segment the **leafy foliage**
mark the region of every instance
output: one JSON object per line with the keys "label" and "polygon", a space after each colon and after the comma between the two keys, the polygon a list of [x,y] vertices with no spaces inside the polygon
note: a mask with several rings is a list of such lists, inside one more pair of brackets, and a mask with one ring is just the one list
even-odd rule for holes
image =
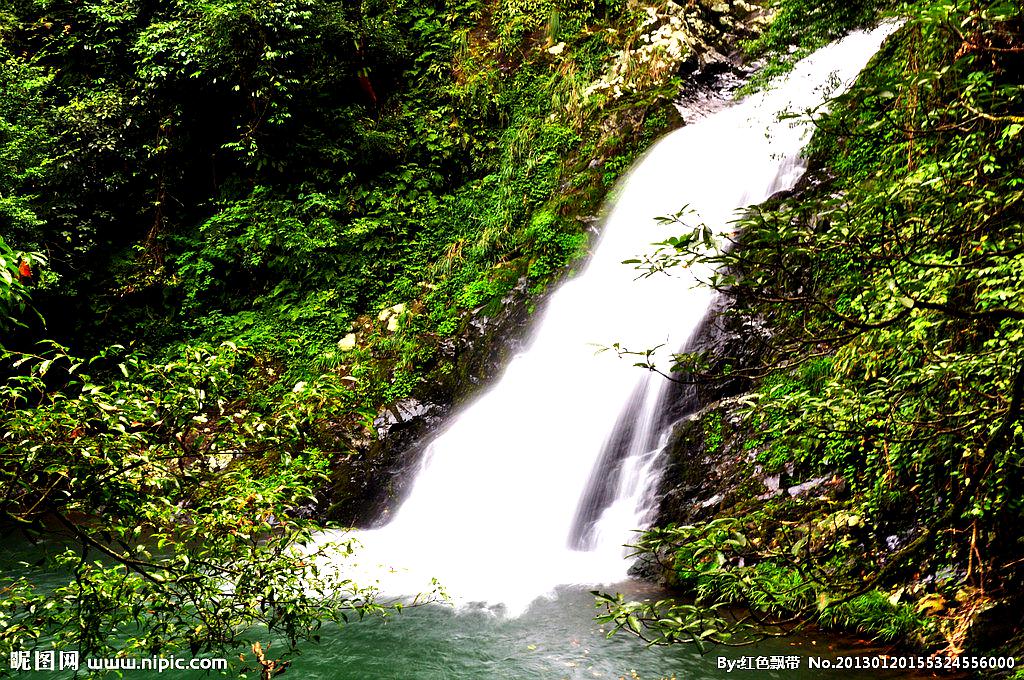
{"label": "leafy foliage", "polygon": [[767,4],[772,14],[771,21],[765,31],[744,43],[745,50],[752,56],[767,58],[767,62],[751,79],[743,90],[748,91],[765,85],[774,77],[787,71],[796,61],[828,43],[841,37],[851,30],[869,26],[877,20],[880,11],[890,10],[899,15],[901,3],[884,0],[856,0],[851,2],[835,1],[776,0]]}
{"label": "leafy foliage", "polygon": [[15,252],[0,238],[0,329],[13,325],[23,325],[21,320],[28,308],[29,298],[29,289],[27,284],[33,276],[33,266],[45,262],[45,258],[39,253],[32,254]]}
{"label": "leafy foliage", "polygon": [[[493,312],[510,290],[539,292],[586,251],[586,222],[615,178],[656,135],[673,125],[671,73],[612,105],[588,100],[586,90],[622,44],[634,42],[641,19],[618,0],[486,3],[481,0],[352,2],[225,0],[15,0],[0,13],[0,320],[22,318],[28,292],[47,323],[6,337],[0,424],[0,529],[59,544],[55,558],[1,584],[3,646],[62,645],[94,655],[114,653],[222,652],[272,637],[290,651],[326,621],[381,611],[372,592],[319,569],[311,515],[335,465],[354,454],[347,443],[372,432],[372,416],[382,405],[410,396],[439,364],[438,346],[467,325],[471,314]],[[53,589],[40,586],[52,567],[68,578]]]}
{"label": "leafy foliage", "polygon": [[[548,24],[549,31],[510,67],[498,37],[481,26],[481,2],[431,3],[249,2],[183,2],[166,5],[108,0],[45,3],[25,0],[4,16],[2,87],[0,153],[4,163],[0,230],[18,247],[51,252],[52,284],[40,304],[65,309],[70,302],[76,318],[107,320],[85,335],[96,348],[117,339],[115,330],[128,326],[160,346],[178,339],[168,328],[216,341],[230,339],[256,344],[298,364],[322,354],[348,332],[357,316],[425,296],[431,322],[420,331],[451,333],[462,287],[493,279],[491,269],[516,257],[516,270],[539,281],[551,278],[576,256],[586,240],[572,215],[595,207],[604,189],[581,201],[554,203],[568,158],[583,166],[597,153],[636,153],[619,139],[606,143],[583,125],[583,91],[613,48],[595,34],[594,24],[634,20],[616,4],[501,6],[509,27]],[[554,39],[570,45],[558,60],[539,48]],[[585,133],[590,138],[587,158],[570,159]],[[538,230],[530,216],[543,207],[550,219]],[[73,335],[69,326],[52,328],[61,339]],[[271,347],[280,328],[287,337]]]}
{"label": "leafy foliage", "polygon": [[[92,656],[171,654],[177,651],[226,653],[267,636],[284,641],[286,653],[327,623],[384,611],[373,590],[357,587],[338,570],[321,568],[322,556],[351,553],[353,543],[319,544],[311,536],[318,525],[302,517],[317,485],[325,478],[330,451],[322,447],[332,420],[342,417],[350,392],[344,381],[326,379],[298,387],[286,397],[268,406],[244,397],[246,371],[260,368],[231,345],[218,348],[194,347],[172,362],[154,363],[136,354],[112,350],[83,363],[56,347],[45,356],[7,356],[23,369],[2,388],[4,407],[0,445],[0,520],[28,535],[56,535],[59,544],[51,561],[3,578],[4,601],[0,616],[3,652],[51,644]],[[65,583],[45,588],[32,576],[39,569],[67,574]],[[104,381],[91,371],[111,368],[116,372]]]}
{"label": "leafy foliage", "polygon": [[597,605],[605,610],[598,619],[611,625],[611,634],[626,629],[653,644],[692,643],[703,649],[708,644],[743,646],[771,637],[789,635],[813,618],[826,625],[854,629],[884,640],[902,639],[923,629],[923,617],[912,607],[875,590],[863,589],[864,565],[854,557],[862,549],[863,518],[844,510],[815,508],[818,519],[802,522],[781,520],[772,513],[784,509],[779,507],[742,517],[724,516],[699,525],[658,527],[645,533],[635,546],[636,554],[660,561],[660,569],[682,593],[659,601],[628,601],[621,595],[597,594]]}
{"label": "leafy foliage", "polygon": [[[877,610],[886,590],[918,573],[935,576],[934,591],[918,597],[955,600],[964,625],[933,628],[932,643],[954,654],[963,651],[971,618],[998,600],[1013,602],[1020,592],[1021,463],[1024,338],[1021,281],[1021,174],[1024,87],[1021,7],[1014,2],[939,2],[906,3],[907,22],[850,93],[833,103],[812,144],[813,180],[800,193],[757,207],[739,222],[737,239],[713,244],[704,225],[688,225],[685,234],[663,242],[655,255],[633,263],[647,275],[699,260],[719,267],[711,285],[740,302],[734,313],[770,319],[774,332],[767,364],[739,372],[760,382],[747,416],[755,427],[771,426],[765,463],[778,470],[784,462],[808,474],[830,473],[842,478],[869,530],[852,558],[864,572],[846,595],[834,571],[804,575],[805,586],[830,598],[842,595],[845,605],[823,609],[810,602],[786,608],[826,622],[849,625],[865,619],[891,619],[875,633],[887,638],[908,634],[913,616]],[[720,578],[750,578],[752,584],[772,582],[755,570],[773,555],[762,547],[746,557],[746,568],[723,563]],[[646,549],[684,556],[697,537],[652,534]],[[736,591],[727,580],[702,591],[702,603],[733,603]],[[665,635],[692,628],[653,619],[654,629]],[[755,592],[744,592],[738,600],[756,612],[762,607]],[[815,561],[826,564],[833,558],[820,545]],[[685,357],[687,370],[700,365],[699,357]],[[790,569],[799,567],[796,557],[782,561]],[[885,543],[902,535],[898,550]],[[685,223],[685,211],[667,220]]]}

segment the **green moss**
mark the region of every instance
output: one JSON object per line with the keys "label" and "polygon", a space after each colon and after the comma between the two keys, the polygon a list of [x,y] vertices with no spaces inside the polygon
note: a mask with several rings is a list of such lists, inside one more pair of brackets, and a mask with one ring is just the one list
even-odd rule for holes
{"label": "green moss", "polygon": [[713,410],[702,418],[702,422],[704,438],[704,448],[707,453],[714,453],[719,452],[723,444],[723,417],[721,411],[717,410]]}

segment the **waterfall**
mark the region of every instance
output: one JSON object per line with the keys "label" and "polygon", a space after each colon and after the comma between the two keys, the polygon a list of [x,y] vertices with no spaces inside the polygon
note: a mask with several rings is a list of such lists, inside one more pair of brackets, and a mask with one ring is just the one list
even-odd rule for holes
{"label": "waterfall", "polygon": [[666,425],[659,417],[660,395],[668,381],[598,348],[618,344],[638,350],[660,346],[670,351],[683,347],[711,304],[712,292],[695,284],[711,272],[694,269],[643,278],[622,261],[651,251],[651,245],[681,230],[657,224],[655,218],[689,207],[693,219],[721,232],[728,230],[737,210],[793,186],[804,170],[799,154],[812,127],[804,120],[780,119],[780,112],[812,110],[851,82],[893,27],[889,24],[869,32],[856,32],[799,62],[792,73],[764,91],[665,136],[644,156],[618,186],[599,241],[587,267],[555,292],[538,320],[529,347],[513,359],[495,385],[457,415],[427,448],[410,493],[387,526],[358,534],[362,545],[348,569],[370,575],[384,592],[410,594],[427,590],[435,577],[457,601],[503,604],[513,613],[561,583],[603,584],[624,580],[628,566],[623,545],[651,519],[658,453]]}

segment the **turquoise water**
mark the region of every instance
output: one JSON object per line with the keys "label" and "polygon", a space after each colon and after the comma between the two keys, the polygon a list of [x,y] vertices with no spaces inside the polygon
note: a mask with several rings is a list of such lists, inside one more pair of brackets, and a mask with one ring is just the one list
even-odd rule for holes
{"label": "turquoise water", "polygon": [[[390,620],[365,622],[343,629],[295,661],[294,669],[303,677],[318,680],[351,680],[367,678],[425,680],[464,680],[490,678],[511,678],[528,680],[631,678],[633,673],[643,680],[673,677],[690,680],[738,677],[781,678],[877,678],[878,672],[806,670],[807,658],[801,658],[802,671],[735,671],[731,673],[718,669],[718,656],[819,655],[833,657],[841,653],[865,653],[851,640],[820,634],[768,641],[750,648],[714,648],[702,656],[692,646],[649,647],[634,637],[621,633],[610,637],[594,620],[594,598],[583,588],[562,588],[554,599],[540,599],[520,618],[506,619],[487,611],[454,612],[436,606],[410,610]],[[632,597],[659,597],[663,594],[641,584],[621,584],[618,589],[632,590]],[[911,678],[924,676],[890,673],[886,678]]]}
{"label": "turquoise water", "polygon": [[[594,598],[586,587],[564,587],[551,597],[537,599],[521,617],[509,618],[499,609],[477,606],[456,612],[450,607],[431,605],[409,608],[398,614],[324,629],[320,643],[305,645],[283,677],[316,680],[480,680],[492,678],[520,680],[657,679],[699,680],[737,677],[780,678],[844,678],[851,680],[883,677],[897,679],[922,678],[926,675],[885,671],[832,671],[807,669],[810,654],[833,658],[840,654],[874,654],[888,650],[866,647],[859,641],[829,633],[813,632],[742,648],[712,648],[703,657],[693,646],[649,647],[634,637],[621,633],[611,636],[595,620]],[[732,671],[719,669],[719,656],[781,656],[800,655],[801,670]],[[202,672],[125,670],[124,679],[182,678],[192,680],[218,676]],[[18,573],[17,562],[41,557],[41,547],[24,546],[6,553],[0,561],[5,574]],[[636,599],[661,599],[665,593],[652,585],[632,580],[612,588]],[[70,672],[29,672],[16,677],[44,680],[74,677]],[[53,574],[48,584],[55,587],[61,578]]]}
{"label": "turquoise water", "polygon": [[[562,589],[556,598],[540,600],[523,616],[511,620],[484,610],[457,613],[443,607],[429,606],[405,610],[402,614],[382,619],[372,619],[325,631],[320,645],[305,645],[283,677],[313,680],[482,680],[491,678],[521,680],[634,680],[657,680],[665,678],[705,680],[739,677],[802,679],[807,678],[843,678],[861,680],[880,677],[906,680],[927,676],[883,671],[808,670],[808,655],[834,658],[840,654],[873,654],[883,650],[857,646],[853,640],[822,633],[773,640],[745,648],[713,648],[702,656],[693,646],[647,647],[642,641],[620,632],[610,638],[593,620],[593,597],[583,589]],[[801,670],[728,671],[719,668],[719,657],[764,656],[800,656]],[[207,672],[166,671],[162,673],[151,671],[125,671],[125,679],[181,678],[191,680],[212,677]],[[25,678],[71,678],[72,673],[25,673]]]}

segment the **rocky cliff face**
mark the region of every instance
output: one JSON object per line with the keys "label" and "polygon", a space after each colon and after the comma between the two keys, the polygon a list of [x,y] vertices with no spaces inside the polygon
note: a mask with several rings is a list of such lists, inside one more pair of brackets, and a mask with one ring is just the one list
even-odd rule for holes
{"label": "rocky cliff face", "polygon": [[489,315],[477,310],[465,318],[461,333],[439,342],[433,366],[426,369],[422,387],[413,396],[382,407],[373,420],[373,430],[352,441],[355,453],[337,463],[333,475],[333,486],[330,490],[329,518],[363,529],[384,524],[406,495],[421,461],[425,447],[431,438],[461,406],[498,375],[509,359],[523,348],[538,300],[528,294],[526,281],[522,280],[504,297],[498,313]]}
{"label": "rocky cliff face", "polygon": [[[780,496],[800,497],[834,482],[829,475],[804,480],[790,464],[764,463],[766,444],[744,413],[749,394],[758,389],[759,368],[770,355],[773,330],[769,321],[748,313],[743,301],[723,295],[719,297],[684,351],[701,357],[703,367],[699,376],[686,376],[666,406],[666,420],[670,432],[663,452],[664,468],[657,492],[659,503],[653,525],[690,524],[711,518],[723,510]],[[814,180],[807,179],[800,183],[802,188]]]}
{"label": "rocky cliff face", "polygon": [[[679,386],[674,400],[666,405],[666,414],[673,424],[663,454],[665,467],[658,488],[660,501],[656,525],[672,523],[687,524],[710,516],[735,493],[739,469],[745,467],[746,454],[739,445],[736,430],[741,427],[741,419],[734,413],[738,396],[750,388],[750,380],[743,378],[713,381],[704,381],[693,376],[686,376],[682,380],[693,383]],[[718,371],[725,365],[754,366],[761,353],[756,334],[747,335],[737,319],[726,314],[733,304],[720,297],[691,340],[686,352],[699,353],[707,357],[709,373]]]}

